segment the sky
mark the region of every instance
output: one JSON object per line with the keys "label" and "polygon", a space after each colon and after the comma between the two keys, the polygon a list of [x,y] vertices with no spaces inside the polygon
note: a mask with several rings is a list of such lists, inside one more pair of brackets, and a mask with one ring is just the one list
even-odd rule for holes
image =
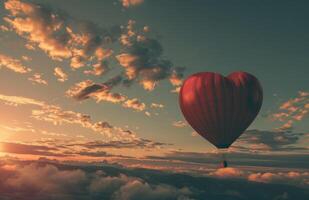
{"label": "sky", "polygon": [[[309,17],[306,1],[232,1],[194,0],[190,1],[138,0],[65,0],[0,0],[0,155],[2,159],[0,173],[24,174],[23,170],[43,170],[54,173],[65,173],[58,162],[74,164],[102,162],[130,169],[145,168],[149,170],[172,171],[197,175],[214,179],[227,177],[237,181],[249,181],[252,187],[261,189],[255,183],[277,183],[283,180],[290,186],[301,188],[308,187],[309,181],[308,169],[309,113],[308,55],[309,29],[306,22]],[[187,123],[182,115],[178,103],[179,90],[184,80],[191,74],[205,71],[216,72],[226,76],[235,71],[245,71],[257,77],[263,88],[263,105],[256,119],[226,153],[231,167],[225,169],[216,169],[221,159],[216,148],[196,133]],[[173,185],[164,189],[163,199],[200,199],[199,195],[191,197],[192,189]],[[133,199],[137,197],[120,197],[127,183],[137,182],[128,175],[118,175],[114,179],[120,178],[119,191],[110,194],[114,199]],[[140,177],[140,185],[153,195],[162,194],[161,185],[153,186],[152,180],[147,181]],[[19,181],[6,180],[18,190],[21,179],[28,181],[27,177],[19,177]],[[276,199],[294,197],[292,193],[273,194],[272,198],[283,195]],[[52,161],[42,167],[36,159]],[[84,176],[88,177],[81,168],[77,176]],[[49,192],[59,189],[48,188]],[[47,179],[47,186],[53,185]]]}

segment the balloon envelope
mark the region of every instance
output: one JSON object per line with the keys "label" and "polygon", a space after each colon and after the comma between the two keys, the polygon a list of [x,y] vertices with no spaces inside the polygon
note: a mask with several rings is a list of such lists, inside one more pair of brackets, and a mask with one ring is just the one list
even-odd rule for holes
{"label": "balloon envelope", "polygon": [[179,96],[179,102],[181,110],[186,120],[193,128],[198,133],[218,148],[228,148],[246,129],[250,125],[257,115],[261,107],[263,97],[262,88],[258,80],[251,74],[244,72],[235,72],[226,77],[223,76],[217,73],[207,72],[203,72],[194,74],[187,78],[181,88]]}

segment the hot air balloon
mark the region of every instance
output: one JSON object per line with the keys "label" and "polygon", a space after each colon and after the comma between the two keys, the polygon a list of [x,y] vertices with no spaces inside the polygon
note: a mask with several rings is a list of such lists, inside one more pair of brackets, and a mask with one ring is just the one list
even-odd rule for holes
{"label": "hot air balloon", "polygon": [[[180,108],[186,120],[196,132],[215,146],[221,151],[225,151],[248,127],[253,121],[257,115],[262,105],[263,95],[262,88],[257,78],[250,74],[245,72],[235,72],[225,77],[217,73],[209,72],[201,72],[189,76],[184,82],[180,90],[179,99]],[[227,163],[224,156],[223,166],[226,167]]]}

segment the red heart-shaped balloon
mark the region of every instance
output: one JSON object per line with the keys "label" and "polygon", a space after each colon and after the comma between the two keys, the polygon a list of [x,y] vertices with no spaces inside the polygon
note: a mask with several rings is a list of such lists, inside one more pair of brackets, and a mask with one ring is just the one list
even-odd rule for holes
{"label": "red heart-shaped balloon", "polygon": [[198,133],[218,148],[228,148],[248,127],[256,117],[261,107],[263,97],[262,88],[258,80],[251,74],[244,72],[235,72],[226,77],[223,76],[217,73],[207,72],[202,72],[200,73],[194,74],[187,78],[180,90],[179,101],[180,107],[184,116],[187,121],[193,128]]}

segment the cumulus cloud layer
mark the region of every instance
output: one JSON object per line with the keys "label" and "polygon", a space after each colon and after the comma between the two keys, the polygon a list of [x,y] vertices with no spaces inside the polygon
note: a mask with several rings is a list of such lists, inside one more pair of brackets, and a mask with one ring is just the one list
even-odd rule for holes
{"label": "cumulus cloud layer", "polygon": [[69,168],[65,169],[61,169],[55,165],[51,164],[39,163],[34,162],[29,164],[23,163],[9,163],[1,162],[0,169],[0,173],[2,177],[1,188],[1,196],[5,194],[12,198],[35,199],[47,199],[52,197],[54,199],[100,199],[104,198],[121,200],[146,199],[188,199],[192,192],[187,188],[177,188],[177,187],[165,184],[151,184],[141,178],[127,175],[121,173],[108,175],[104,170],[98,169],[90,171],[82,168],[78,169]]}
{"label": "cumulus cloud layer", "polygon": [[[0,186],[1,197],[7,197],[13,199],[60,199],[70,199],[74,200],[85,199],[104,199],[133,200],[142,199],[149,200],[153,199],[160,200],[218,199],[277,199],[282,196],[286,196],[286,199],[306,199],[309,195],[306,189],[286,185],[274,184],[270,183],[242,180],[232,176],[228,178],[206,177],[199,177],[182,174],[176,174],[150,170],[130,169],[108,165],[94,165],[88,164],[81,166],[77,165],[63,164],[46,160],[22,162],[7,159],[0,162],[0,172],[2,179]],[[296,173],[289,173],[289,176],[294,177],[299,175]],[[233,169],[227,169],[223,171],[230,171]]]}

